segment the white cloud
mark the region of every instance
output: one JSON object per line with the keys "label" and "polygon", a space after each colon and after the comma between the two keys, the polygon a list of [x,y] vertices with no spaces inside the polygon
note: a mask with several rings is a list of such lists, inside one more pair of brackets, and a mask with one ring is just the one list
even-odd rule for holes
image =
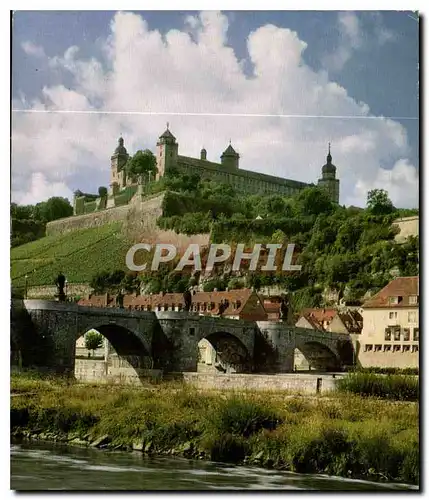
{"label": "white cloud", "polygon": [[[96,191],[103,172],[106,186],[109,180],[110,158],[118,137],[122,133],[129,152],[148,147],[153,150],[167,120],[179,143],[179,154],[197,156],[203,144],[208,151],[208,159],[218,161],[230,138],[241,156],[240,167],[307,182],[316,182],[325,159],[327,143],[331,141],[334,160],[341,183],[341,203],[365,204],[366,197],[363,188],[377,182],[380,165],[398,168],[398,160],[406,161],[408,146],[406,131],[399,123],[386,119],[263,118],[252,116],[238,117],[233,114],[278,114],[354,116],[370,116],[369,105],[355,100],[324,71],[316,72],[303,61],[302,55],[308,45],[293,31],[271,25],[262,26],[248,35],[247,44],[253,75],[245,76],[242,63],[227,44],[228,17],[216,12],[201,13],[197,18],[187,19],[183,31],[171,30],[164,34],[150,28],[142,17],[136,14],[119,12],[113,17],[110,36],[103,42],[104,59],[80,59],[78,48],[74,47],[52,59],[50,65],[56,72],[59,68],[73,78],[73,85],[44,86],[37,100],[25,105],[40,110],[93,110],[123,112],[123,114],[14,114],[12,147],[13,191],[36,193],[30,181],[34,173],[42,174],[47,183],[65,184],[70,190]],[[352,17],[342,17],[344,28],[355,42],[359,31]],[[417,192],[403,195],[404,203],[417,204]],[[144,116],[126,113],[136,111],[173,114]],[[207,116],[186,116],[179,113],[203,113]],[[76,179],[85,179],[84,185],[76,185]],[[232,116],[209,116],[214,113],[227,114]],[[407,164],[408,177],[414,167]],[[40,190],[39,201],[47,191]],[[187,31],[191,26],[192,37]]]}
{"label": "white cloud", "polygon": [[356,14],[352,12],[341,12],[338,16],[338,21],[341,27],[343,32],[348,38],[352,47],[357,48],[361,46],[362,40],[362,36],[360,23],[358,18]]}
{"label": "white cloud", "polygon": [[341,71],[357,50],[371,50],[395,39],[394,33],[385,27],[382,16],[380,12],[361,13],[359,18],[354,12],[348,11],[338,13],[337,23],[340,36],[338,44],[335,50],[327,54],[323,58],[323,64],[330,72],[337,72]]}
{"label": "white cloud", "polygon": [[44,174],[42,173],[33,173],[31,177],[30,188],[26,193],[16,193],[16,201],[23,205],[35,204],[42,200],[45,200],[51,197],[56,196],[67,198],[72,204],[73,198],[73,194],[64,182],[48,182]]}
{"label": "white cloud", "polygon": [[21,46],[25,53],[29,55],[34,56],[38,58],[42,58],[46,56],[45,52],[43,48],[43,47],[36,45],[29,41],[28,41],[21,43]]}
{"label": "white cloud", "polygon": [[369,190],[376,189],[385,189],[389,194],[389,196],[395,206],[404,207],[402,206],[413,207],[418,207],[418,196],[419,182],[417,170],[411,165],[407,159],[399,159],[392,169],[388,170],[380,168],[375,172],[372,180],[359,180],[357,184],[357,190],[363,198]]}
{"label": "white cloud", "polygon": [[359,49],[362,45],[362,32],[359,19],[354,12],[339,12],[337,21],[340,34],[340,38],[338,46],[333,52],[326,55],[323,59],[324,67],[328,68],[331,71],[336,72],[340,71],[351,58],[355,50]]}

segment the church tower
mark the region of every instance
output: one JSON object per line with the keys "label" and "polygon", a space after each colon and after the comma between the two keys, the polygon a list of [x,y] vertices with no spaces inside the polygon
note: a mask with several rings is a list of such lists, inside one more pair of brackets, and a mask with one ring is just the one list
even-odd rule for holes
{"label": "church tower", "polygon": [[167,171],[177,166],[178,148],[178,144],[176,141],[176,139],[169,129],[169,125],[167,122],[167,128],[165,132],[159,137],[157,144],[157,166],[158,170],[157,175],[157,180],[165,175]]}
{"label": "church tower", "polygon": [[114,194],[115,191],[122,189],[126,186],[126,175],[125,166],[128,160],[129,156],[125,147],[124,146],[124,141],[121,136],[118,140],[118,145],[115,150],[111,158],[111,165],[110,188],[111,194]]}
{"label": "church tower", "polygon": [[332,158],[330,150],[330,144],[329,142],[328,147],[327,163],[322,167],[322,177],[318,181],[318,186],[324,189],[326,189],[329,194],[332,201],[338,204],[339,202],[339,179],[336,179],[336,166],[332,162]]}
{"label": "church tower", "polygon": [[239,168],[239,155],[234,149],[231,145],[231,140],[230,143],[226,150],[222,153],[221,158],[221,164],[225,166],[230,168],[237,169]]}

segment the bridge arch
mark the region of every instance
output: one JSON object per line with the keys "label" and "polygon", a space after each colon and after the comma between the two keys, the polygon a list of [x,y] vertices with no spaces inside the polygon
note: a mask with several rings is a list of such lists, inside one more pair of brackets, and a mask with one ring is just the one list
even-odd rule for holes
{"label": "bridge arch", "polygon": [[[303,341],[296,345],[295,349],[299,351],[305,359],[310,369],[314,369],[318,371],[335,371],[341,369],[341,362],[337,353],[324,343],[312,340],[310,341]],[[295,366],[296,357],[297,353],[295,351],[294,356],[295,358],[294,363]]]}
{"label": "bridge arch", "polygon": [[106,377],[111,380],[122,381],[129,379],[137,379],[146,370],[153,368],[153,360],[151,351],[149,346],[142,336],[126,327],[113,322],[96,324],[89,329],[81,330],[78,334],[80,340],[89,331],[97,331],[108,343],[104,344],[101,350],[101,356],[89,357],[82,355],[82,351],[88,353],[86,349],[78,348],[76,339],[75,352],[74,374],[77,379],[88,381],[95,380]]}
{"label": "bridge arch", "polygon": [[243,373],[250,372],[252,368],[252,356],[248,349],[241,339],[232,333],[221,330],[208,333],[202,337],[198,344],[198,366],[197,370],[201,371],[202,364],[206,366],[204,371],[214,371],[226,373]]}
{"label": "bridge arch", "polygon": [[131,355],[152,356],[151,349],[144,337],[139,333],[119,324],[110,322],[97,324],[78,333],[78,338],[86,333],[90,330],[94,330],[100,333],[104,337],[106,338],[117,354],[121,356]]}

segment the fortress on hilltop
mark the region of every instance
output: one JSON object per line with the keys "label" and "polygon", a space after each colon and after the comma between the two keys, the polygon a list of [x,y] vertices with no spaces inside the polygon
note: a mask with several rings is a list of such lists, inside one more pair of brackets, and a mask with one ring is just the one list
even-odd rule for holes
{"label": "fortress on hilltop", "polygon": [[[158,138],[156,157],[158,171],[155,178],[149,178],[145,180],[146,184],[156,182],[169,172],[176,171],[185,174],[197,174],[203,179],[208,179],[232,185],[237,192],[249,194],[279,194],[285,196],[292,196],[311,184],[242,169],[239,166],[240,155],[236,152],[230,143],[220,157],[220,164],[207,160],[207,149],[201,149],[199,158],[179,155],[179,146],[167,123],[167,127],[164,133]],[[124,140],[121,136],[111,158],[110,182],[107,198],[76,192],[74,200],[74,215],[80,215],[128,204],[137,193],[144,194],[145,186],[139,186],[128,177],[125,168],[129,155],[124,145]],[[339,181],[336,177],[336,167],[333,163],[329,145],[326,163],[322,168],[322,176],[318,181],[318,185],[327,191],[332,201],[338,204],[339,200]]]}

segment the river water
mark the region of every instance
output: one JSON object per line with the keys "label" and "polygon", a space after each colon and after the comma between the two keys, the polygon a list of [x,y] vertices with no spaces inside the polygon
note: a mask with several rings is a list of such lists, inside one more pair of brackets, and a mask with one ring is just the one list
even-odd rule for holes
{"label": "river water", "polygon": [[288,490],[360,491],[417,490],[415,486],[392,484],[385,484],[320,475],[299,474],[269,470],[253,467],[237,466],[197,460],[189,460],[180,458],[148,457],[136,452],[116,452],[41,443],[11,444],[11,490],[137,490],[141,491],[168,490]]}

